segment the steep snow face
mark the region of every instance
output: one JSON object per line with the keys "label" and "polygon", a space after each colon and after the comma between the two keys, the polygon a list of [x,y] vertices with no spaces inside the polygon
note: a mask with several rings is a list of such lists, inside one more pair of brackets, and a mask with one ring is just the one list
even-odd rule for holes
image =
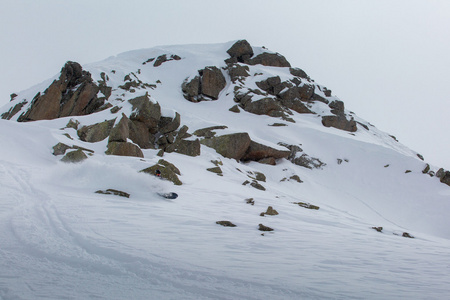
{"label": "steep snow face", "polygon": [[[228,110],[235,105],[234,89],[258,89],[256,82],[279,76],[281,81],[293,79],[289,68],[249,65],[249,76],[233,83],[225,68],[230,44],[171,46],[132,51],[82,67],[91,73],[95,82],[104,81],[112,90],[108,102],[121,108],[120,113],[131,115],[132,107],[128,100],[148,93],[152,102],[160,104],[164,116],[181,115],[181,125],[187,125],[190,131],[223,124],[228,128],[216,130],[217,135],[247,131],[253,141],[281,150],[281,143],[301,147],[296,157],[306,154],[321,161],[321,167],[308,169],[285,159],[278,160],[276,166],[224,158],[213,149],[202,145],[200,156],[192,157],[176,153],[165,153],[163,158],[180,169],[182,186],[138,171],[158,163],[157,149],[143,149],[144,158],[105,155],[108,139],[93,143],[80,141],[74,128],[64,128],[71,118],[79,121],[81,126],[112,119],[119,115],[108,109],[94,114],[23,123],[14,122],[38,92],[42,93],[55,78],[21,93],[0,111],[6,111],[25,98],[29,102],[10,121],[0,120],[0,178],[2,182],[0,193],[0,293],[1,299],[80,299],[84,298],[117,299],[340,299],[421,298],[442,299],[450,292],[448,275],[450,236],[450,189],[435,178],[421,172],[426,167],[416,153],[348,110],[343,113],[357,122],[357,132],[350,132],[322,126],[321,117],[332,113],[328,104],[318,101],[305,103],[314,114],[301,114],[294,111],[286,118],[252,114],[240,108],[239,114]],[[218,100],[193,103],[183,97],[181,84],[209,65],[219,67],[227,82]],[[66,164],[52,154],[54,145],[60,142],[94,151],[81,164]],[[94,193],[111,188],[130,193],[130,198]],[[325,95],[323,86],[311,81],[304,81],[314,85],[322,97],[331,102],[339,98]],[[179,196],[175,201],[159,197],[157,193],[175,191]],[[130,89],[121,88],[127,75],[139,85]],[[272,216],[259,216],[271,205],[280,214]],[[228,220],[238,226],[228,228],[215,224],[222,220]],[[319,206],[318,210],[305,209],[298,202]],[[271,232],[258,231],[259,223],[272,228]],[[269,50],[253,47],[254,56]],[[220,166],[220,176],[206,169]],[[166,59],[158,66],[153,66],[164,54]],[[414,238],[403,238],[405,231]],[[380,233],[371,227],[383,227]]]}

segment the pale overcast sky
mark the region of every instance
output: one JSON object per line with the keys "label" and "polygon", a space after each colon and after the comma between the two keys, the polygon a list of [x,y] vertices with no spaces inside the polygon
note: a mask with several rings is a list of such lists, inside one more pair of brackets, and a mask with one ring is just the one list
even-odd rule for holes
{"label": "pale overcast sky", "polygon": [[448,130],[450,123],[450,0],[342,0],[285,1],[241,0],[216,1],[186,0],[173,1],[131,0],[126,1],[104,0],[0,0],[0,105],[7,103],[11,93],[26,89],[58,73],[66,61],[71,60],[84,64],[97,61],[125,51],[162,45],[204,43],[219,43],[245,38],[254,46],[265,46],[284,55],[293,66],[302,68],[317,82],[326,86],[345,103],[346,107],[379,128],[397,137],[402,143],[424,155],[426,161],[450,170],[450,135]]}

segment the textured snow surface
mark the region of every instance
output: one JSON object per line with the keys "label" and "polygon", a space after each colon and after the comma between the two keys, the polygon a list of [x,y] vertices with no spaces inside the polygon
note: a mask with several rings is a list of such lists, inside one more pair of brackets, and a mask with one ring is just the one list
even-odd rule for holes
{"label": "textured snow surface", "polygon": [[[321,169],[310,170],[282,160],[276,166],[239,162],[221,157],[212,149],[202,146],[200,156],[194,158],[174,153],[164,155],[164,159],[176,165],[181,171],[182,187],[138,171],[157,163],[157,150],[144,150],[144,159],[104,155],[107,140],[92,144],[79,141],[73,128],[61,130],[71,118],[28,123],[0,120],[0,299],[446,299],[450,293],[450,188],[422,172],[425,165],[414,152],[356,116],[355,120],[370,127],[369,132],[360,126],[354,135],[336,129],[322,127],[319,116],[294,114],[295,123],[284,122],[287,126],[279,127],[267,126],[283,120],[242,112],[238,114],[227,111],[235,103],[225,90],[217,101],[192,103],[183,99],[180,88],[183,79],[208,65],[223,66],[229,44],[210,45],[206,52],[203,46],[166,47],[128,52],[86,67],[97,81],[101,72],[109,72],[111,86],[121,85],[123,76],[142,67],[140,79],[147,83],[161,82],[156,89],[148,91],[154,101],[159,101],[165,115],[181,114],[181,123],[189,126],[189,132],[212,125],[227,125],[226,133],[247,131],[253,140],[276,147],[278,142],[301,145],[303,151],[327,164]],[[96,152],[81,164],[65,164],[52,154],[52,146],[59,142],[78,145]],[[179,55],[182,59],[145,70],[141,62],[164,53]],[[257,171],[266,174],[265,192],[241,184]],[[116,117],[107,110],[94,115],[75,118],[85,125]],[[286,76],[289,71],[253,65],[250,72]],[[113,187],[131,194],[130,198],[93,193]],[[223,177],[205,170],[214,166],[211,160],[222,160]],[[44,83],[20,94],[24,98],[46,88]],[[174,191],[180,196],[175,200],[163,199],[157,193]],[[309,210],[292,203],[301,201],[319,206],[320,210]],[[260,217],[270,204],[280,215]],[[232,228],[215,225],[219,220],[229,220],[238,226]],[[261,223],[275,230],[261,234],[257,227]],[[314,111],[329,110],[325,104],[316,103]],[[282,180],[297,174],[303,182]],[[121,98],[128,99],[146,93],[139,91]],[[123,104],[122,113],[132,111],[125,100]],[[372,226],[383,226],[382,233],[372,230]],[[246,204],[246,198],[254,198],[255,205]],[[407,231],[414,239],[401,237]],[[69,133],[75,140],[69,140],[63,133]],[[228,77],[227,88],[232,88]]]}

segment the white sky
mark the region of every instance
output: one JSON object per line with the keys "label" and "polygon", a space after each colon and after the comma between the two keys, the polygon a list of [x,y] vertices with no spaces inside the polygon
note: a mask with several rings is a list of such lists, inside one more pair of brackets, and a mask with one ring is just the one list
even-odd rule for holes
{"label": "white sky", "polygon": [[7,103],[11,93],[26,89],[58,73],[67,60],[77,61],[82,64],[98,61],[125,51],[162,45],[204,43],[218,43],[245,38],[253,45],[266,47],[284,55],[293,66],[302,68],[317,82],[326,86],[345,102],[346,107],[379,128],[397,137],[402,143],[424,155],[426,161],[434,165],[450,169],[450,135],[448,131],[450,123],[450,0],[343,0],[286,1],[240,0],[217,1],[186,0],[172,1],[130,0],[126,1],[104,0],[27,0],[0,0],[0,105]]}

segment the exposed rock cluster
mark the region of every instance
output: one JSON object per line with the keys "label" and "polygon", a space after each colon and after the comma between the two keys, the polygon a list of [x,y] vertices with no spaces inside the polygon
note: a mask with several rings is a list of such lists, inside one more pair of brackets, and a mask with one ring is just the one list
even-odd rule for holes
{"label": "exposed rock cluster", "polygon": [[[69,116],[76,116],[87,115],[101,110],[104,103],[107,97],[96,97],[99,91],[99,87],[93,81],[89,72],[82,70],[82,66],[77,63],[68,61],[62,69],[59,79],[54,81],[44,92],[41,96],[40,92],[33,98],[31,107],[17,119],[20,121],[25,121],[46,120]],[[13,117],[9,115],[5,119]],[[13,108],[11,114],[15,113]]]}

